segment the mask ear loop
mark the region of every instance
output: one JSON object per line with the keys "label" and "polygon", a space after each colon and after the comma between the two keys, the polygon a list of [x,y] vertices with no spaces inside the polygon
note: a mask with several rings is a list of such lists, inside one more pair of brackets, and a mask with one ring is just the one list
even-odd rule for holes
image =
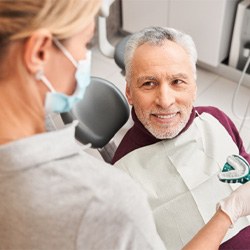
{"label": "mask ear loop", "polygon": [[44,75],[43,70],[38,70],[35,76],[36,80],[41,80],[47,87],[51,92],[56,92],[55,90],[49,81]]}
{"label": "mask ear loop", "polygon": [[62,52],[72,63],[77,69],[78,64],[76,60],[74,58],[62,44],[55,38],[53,38],[53,41],[55,44]]}
{"label": "mask ear loop", "polygon": [[[55,44],[62,52],[72,63],[77,69],[78,64],[76,60],[73,57],[61,43],[55,38],[53,38],[53,41]],[[48,88],[51,92],[56,92],[52,85],[49,81],[44,75],[44,73],[42,69],[40,70],[38,70],[38,71],[35,76],[35,77],[37,80],[41,80]]]}

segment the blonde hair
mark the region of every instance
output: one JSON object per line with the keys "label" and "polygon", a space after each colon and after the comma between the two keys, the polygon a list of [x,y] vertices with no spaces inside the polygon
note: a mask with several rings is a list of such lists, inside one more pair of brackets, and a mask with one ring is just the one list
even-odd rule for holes
{"label": "blonde hair", "polygon": [[9,41],[29,37],[30,34],[37,29],[42,28],[46,28],[51,32],[53,36],[60,40],[68,38],[84,29],[84,24],[87,26],[99,10],[101,4],[101,0],[0,0],[0,46],[4,44],[8,44]]}

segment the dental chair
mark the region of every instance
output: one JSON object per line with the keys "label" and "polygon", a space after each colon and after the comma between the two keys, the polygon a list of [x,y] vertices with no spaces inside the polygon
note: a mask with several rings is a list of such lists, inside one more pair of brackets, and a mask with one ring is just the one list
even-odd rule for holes
{"label": "dental chair", "polygon": [[125,73],[124,55],[126,43],[131,35],[129,34],[121,39],[118,43],[114,46],[109,42],[107,36],[107,32],[106,21],[110,13],[110,7],[115,0],[103,0],[101,8],[98,17],[98,38],[99,48],[103,55],[113,58],[118,66],[120,67],[122,75],[126,74]]}
{"label": "dental chair", "polygon": [[91,143],[91,147],[98,150],[102,157],[107,162],[110,164],[116,149],[116,145],[112,139],[118,131],[127,121],[129,117],[129,106],[124,96],[116,86],[107,80],[97,77],[91,77],[91,83],[87,88],[83,99],[73,107],[72,111],[61,114],[62,121],[66,124],[70,123],[74,120],[78,120],[79,124],[76,128],[75,136],[78,141],[83,144]]}

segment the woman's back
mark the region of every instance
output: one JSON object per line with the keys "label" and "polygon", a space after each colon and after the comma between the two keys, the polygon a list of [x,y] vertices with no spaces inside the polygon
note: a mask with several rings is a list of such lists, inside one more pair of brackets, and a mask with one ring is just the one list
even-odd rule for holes
{"label": "woman's back", "polygon": [[[144,249],[161,249],[161,242],[155,232],[147,231],[145,225],[151,224],[154,230],[154,223],[149,213],[145,213],[147,205],[145,196],[129,177],[123,173],[83,152],[75,142],[73,135],[75,126],[71,125],[65,129],[36,136],[14,142],[0,147],[0,191],[1,195],[0,212],[0,246],[0,250],[13,249],[23,250],[54,249],[66,250],[75,249],[121,249],[127,244],[127,249],[138,249],[138,245]],[[145,227],[145,231],[139,230]]]}

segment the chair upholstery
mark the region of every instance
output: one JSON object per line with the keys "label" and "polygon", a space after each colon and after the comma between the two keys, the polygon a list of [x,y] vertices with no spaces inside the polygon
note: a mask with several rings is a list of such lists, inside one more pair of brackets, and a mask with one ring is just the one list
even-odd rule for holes
{"label": "chair upholstery", "polygon": [[114,55],[114,59],[116,63],[121,69],[122,74],[124,75],[125,73],[125,69],[124,56],[126,44],[129,39],[131,36],[132,35],[128,35],[126,36],[119,41],[115,47]]}
{"label": "chair upholstery", "polygon": [[[74,120],[79,120],[75,135],[77,140],[82,143],[85,144],[91,143],[92,147],[98,149],[105,161],[112,161],[106,157],[111,158],[114,152],[109,152],[115,150],[115,145],[110,143],[111,140],[118,131],[127,121],[129,117],[129,107],[125,97],[115,85],[104,79],[96,77],[91,77],[91,82],[86,91],[83,99],[73,107],[72,111],[60,114],[62,119],[65,124],[70,123]],[[107,147],[109,156],[107,156],[107,152],[102,153]]]}

